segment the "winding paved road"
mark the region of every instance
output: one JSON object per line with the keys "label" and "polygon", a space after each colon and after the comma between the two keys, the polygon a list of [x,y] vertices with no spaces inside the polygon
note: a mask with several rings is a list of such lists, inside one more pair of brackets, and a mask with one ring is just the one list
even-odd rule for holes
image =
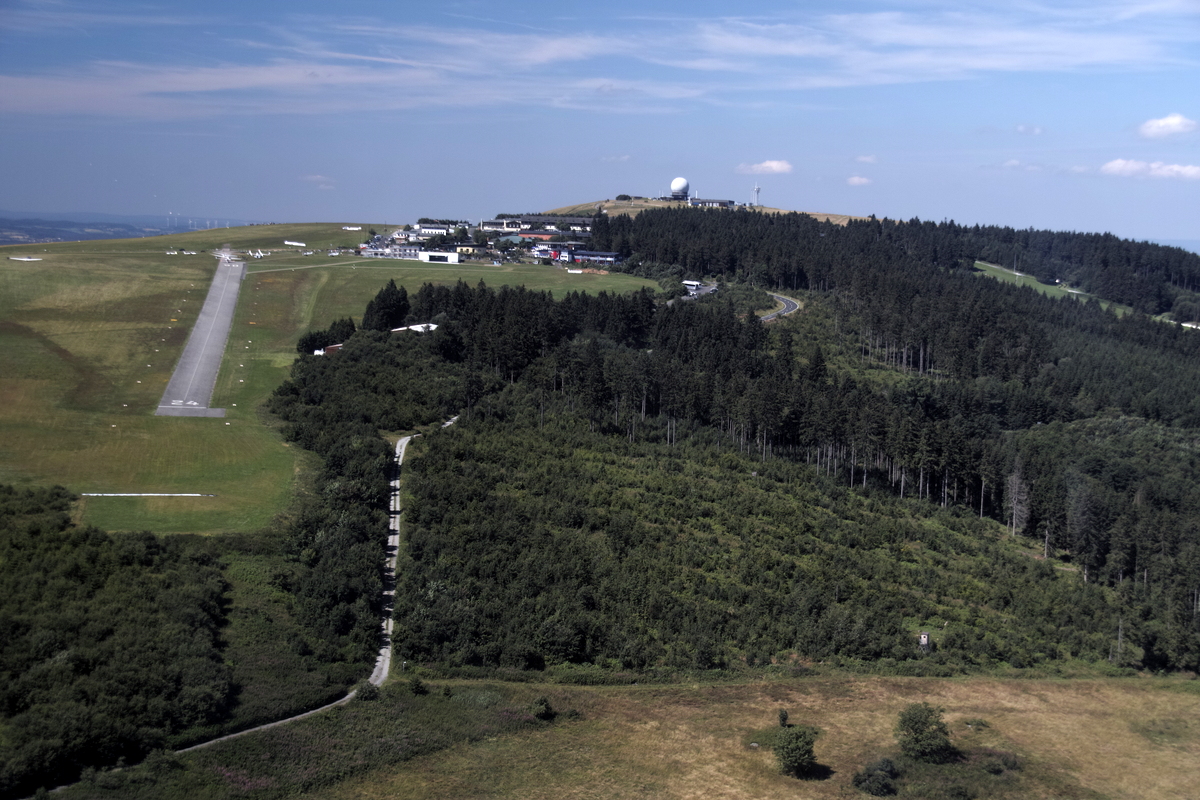
{"label": "winding paved road", "polygon": [[767,293],[771,296],[783,304],[783,308],[763,316],[760,321],[766,322],[774,319],[795,312],[799,307],[798,302],[784,296],[772,293]]}

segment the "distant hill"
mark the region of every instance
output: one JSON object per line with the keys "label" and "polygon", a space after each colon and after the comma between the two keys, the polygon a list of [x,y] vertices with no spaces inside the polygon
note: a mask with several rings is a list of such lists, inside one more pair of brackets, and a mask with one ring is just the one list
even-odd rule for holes
{"label": "distant hill", "polygon": [[[607,199],[558,208],[543,212],[548,215],[581,216],[593,216],[597,210],[603,209],[610,215],[623,214],[636,217],[642,210],[658,208],[681,207],[685,205],[682,201],[662,200],[655,198],[634,197],[629,201]],[[820,212],[798,212],[807,214],[821,221],[829,221],[835,224],[844,225],[851,219],[864,219],[868,218],[841,214],[831,214]],[[792,210],[758,206],[755,210],[767,213],[793,213]]]}
{"label": "distant hill", "polygon": [[113,223],[150,228],[160,228],[177,232],[182,227],[190,227],[181,220],[186,219],[198,224],[210,222],[222,226],[240,226],[254,224],[261,224],[262,220],[235,219],[223,216],[219,217],[192,216],[173,214],[174,222],[168,226],[168,215],[133,215],[88,211],[54,212],[40,212],[19,211],[0,209],[0,218],[15,220],[45,220],[61,222],[74,222]]}
{"label": "distant hill", "polygon": [[0,245],[27,246],[48,242],[61,243],[65,249],[95,252],[112,250],[160,250],[165,249],[206,250],[228,245],[237,249],[262,249],[267,251],[284,248],[286,240],[303,241],[316,248],[353,248],[373,229],[384,230],[385,226],[362,223],[293,223],[248,225],[184,231],[158,229],[108,223],[79,223],[38,220],[6,220],[0,217]]}
{"label": "distant hill", "polygon": [[[0,210],[0,244],[25,244],[106,239],[136,238],[184,232],[182,218],[176,216],[173,224],[168,224],[169,217],[158,215],[120,215],[97,212],[27,212]],[[211,223],[223,227],[253,224],[247,220],[189,218],[202,229],[208,228]]]}
{"label": "distant hill", "polygon": [[119,223],[103,222],[82,222],[39,219],[12,219],[0,218],[0,244],[26,244],[105,239],[137,238],[165,234],[166,230]]}

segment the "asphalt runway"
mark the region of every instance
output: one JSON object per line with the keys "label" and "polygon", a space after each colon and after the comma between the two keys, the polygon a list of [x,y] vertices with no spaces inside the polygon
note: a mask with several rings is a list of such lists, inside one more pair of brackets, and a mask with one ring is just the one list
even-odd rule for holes
{"label": "asphalt runway", "polygon": [[245,263],[230,258],[222,258],[201,311],[156,411],[156,416],[224,417],[225,409],[209,407],[232,322],[242,279],[245,273]]}

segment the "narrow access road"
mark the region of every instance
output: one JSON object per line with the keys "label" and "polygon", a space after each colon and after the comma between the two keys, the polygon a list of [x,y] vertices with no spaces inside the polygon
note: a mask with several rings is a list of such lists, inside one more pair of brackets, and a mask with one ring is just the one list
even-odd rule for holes
{"label": "narrow access road", "polygon": [[762,317],[760,321],[767,322],[782,316],[795,312],[799,307],[798,302],[784,296],[772,293],[768,293],[772,297],[783,304],[783,308],[770,313]]}
{"label": "narrow access road", "polygon": [[[374,670],[368,680],[372,685],[379,686],[386,680],[389,673],[392,655],[393,616],[396,580],[395,574],[399,545],[399,528],[401,512],[400,503],[400,471],[406,449],[409,443],[417,435],[403,437],[397,442],[395,450],[395,468],[394,477],[391,483],[391,497],[389,515],[389,534],[386,551],[387,555],[383,579],[383,608],[381,646]],[[450,426],[458,420],[458,415],[443,423],[442,428]]]}
{"label": "narrow access road", "polygon": [[[396,444],[394,477],[391,483],[391,493],[389,517],[389,534],[387,543],[383,585],[382,641],[374,669],[367,682],[376,686],[382,685],[388,676],[392,659],[392,648],[393,614],[396,581],[395,574],[399,545],[399,524],[401,512],[399,495],[400,471],[406,449],[409,443],[416,435],[402,437]],[[351,701],[358,691],[353,689],[343,698],[326,705],[301,714],[217,738],[176,751],[178,753],[184,753],[306,718]],[[443,423],[443,428],[453,425],[460,417],[456,416]]]}

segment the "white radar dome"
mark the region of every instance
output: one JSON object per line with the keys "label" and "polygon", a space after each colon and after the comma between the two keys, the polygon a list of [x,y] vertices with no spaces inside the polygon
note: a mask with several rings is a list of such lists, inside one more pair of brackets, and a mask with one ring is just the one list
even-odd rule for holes
{"label": "white radar dome", "polygon": [[689,183],[684,177],[678,177],[671,182],[670,187],[672,194],[685,195],[689,192]]}

